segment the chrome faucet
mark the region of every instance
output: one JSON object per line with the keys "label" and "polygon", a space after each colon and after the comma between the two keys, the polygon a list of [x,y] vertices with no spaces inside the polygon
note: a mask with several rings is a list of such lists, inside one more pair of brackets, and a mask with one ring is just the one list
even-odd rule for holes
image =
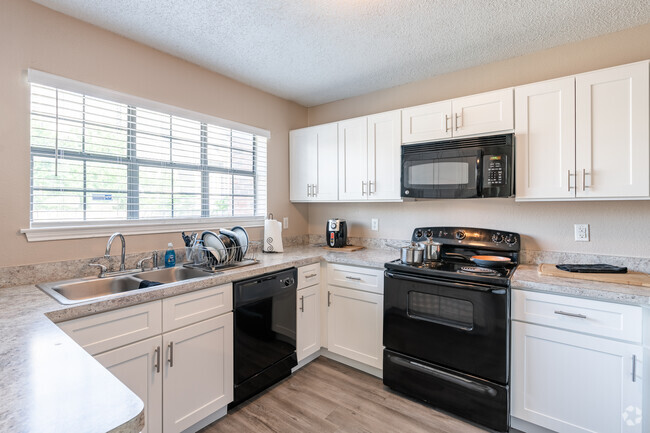
{"label": "chrome faucet", "polygon": [[122,248],[121,251],[121,256],[120,271],[125,271],[125,238],[121,233],[117,232],[112,235],[109,239],[107,243],[105,254],[106,259],[110,258],[110,249],[114,238],[119,236],[121,243]]}

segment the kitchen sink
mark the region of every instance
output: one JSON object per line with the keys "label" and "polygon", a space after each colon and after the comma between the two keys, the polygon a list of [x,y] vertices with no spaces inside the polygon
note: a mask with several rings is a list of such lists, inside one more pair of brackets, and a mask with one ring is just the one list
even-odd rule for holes
{"label": "kitchen sink", "polygon": [[39,288],[62,304],[66,305],[79,303],[94,299],[99,299],[126,292],[140,289],[140,285],[143,280],[165,284],[192,279],[211,276],[211,274],[198,269],[179,267],[167,268],[141,272],[135,271],[131,274],[100,278],[96,277],[89,277],[50,283],[36,284]]}
{"label": "kitchen sink", "polygon": [[135,278],[163,283],[169,283],[208,276],[212,274],[201,270],[193,268],[177,267],[167,268],[142,272],[133,275]]}

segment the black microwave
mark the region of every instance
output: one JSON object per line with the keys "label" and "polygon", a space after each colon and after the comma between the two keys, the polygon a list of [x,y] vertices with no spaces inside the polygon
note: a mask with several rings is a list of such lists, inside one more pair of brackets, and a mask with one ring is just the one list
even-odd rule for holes
{"label": "black microwave", "polygon": [[489,136],[464,138],[434,142],[402,145],[401,160],[401,197],[406,198],[464,198],[509,197],[514,195],[514,133]]}

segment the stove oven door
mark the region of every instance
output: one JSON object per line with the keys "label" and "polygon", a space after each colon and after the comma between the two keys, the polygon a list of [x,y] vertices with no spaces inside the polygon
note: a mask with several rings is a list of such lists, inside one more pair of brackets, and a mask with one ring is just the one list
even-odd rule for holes
{"label": "stove oven door", "polygon": [[384,291],[384,315],[383,344],[389,350],[504,385],[509,383],[509,290],[503,287],[480,284],[442,280],[386,271]]}

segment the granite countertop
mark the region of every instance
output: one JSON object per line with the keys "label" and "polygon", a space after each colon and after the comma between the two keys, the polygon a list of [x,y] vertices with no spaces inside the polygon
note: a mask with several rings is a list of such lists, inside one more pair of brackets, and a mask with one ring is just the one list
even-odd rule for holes
{"label": "granite countertop", "polygon": [[144,409],[142,401],[53,323],[164,298],[294,266],[298,267],[324,260],[333,263],[382,268],[385,262],[395,259],[398,255],[395,250],[362,250],[352,253],[327,251],[319,246],[287,248],[284,253],[270,254],[258,254],[259,263],[218,273],[211,277],[195,281],[173,283],[161,288],[153,287],[119,295],[108,299],[67,306],[61,305],[34,285],[0,288],[0,333],[3,342],[0,352],[0,432],[124,432],[140,432],[144,425]]}
{"label": "granite countertop", "polygon": [[519,265],[513,276],[511,283],[511,288],[538,291],[556,294],[573,296],[605,301],[644,306],[650,306],[650,289],[640,286],[602,282],[587,280],[540,275],[538,271],[538,265],[530,265],[525,264]]}
{"label": "granite countertop", "polygon": [[[144,426],[143,402],[57,327],[55,323],[114,309],[156,300],[295,266],[299,267],[324,260],[330,263],[382,268],[385,262],[396,259],[399,255],[395,249],[366,249],[354,252],[341,252],[314,246],[288,247],[283,254],[258,254],[259,263],[214,274],[210,277],[196,281],[179,282],[122,294],[108,299],[65,306],[60,304],[33,285],[27,285],[0,289],[0,328],[3,344],[0,350],[0,432],[11,431],[67,432],[76,431],[99,432],[139,432]],[[512,287],[639,305],[650,305],[650,290],[639,287],[562,278],[539,276],[535,265],[520,265],[513,277]]]}

